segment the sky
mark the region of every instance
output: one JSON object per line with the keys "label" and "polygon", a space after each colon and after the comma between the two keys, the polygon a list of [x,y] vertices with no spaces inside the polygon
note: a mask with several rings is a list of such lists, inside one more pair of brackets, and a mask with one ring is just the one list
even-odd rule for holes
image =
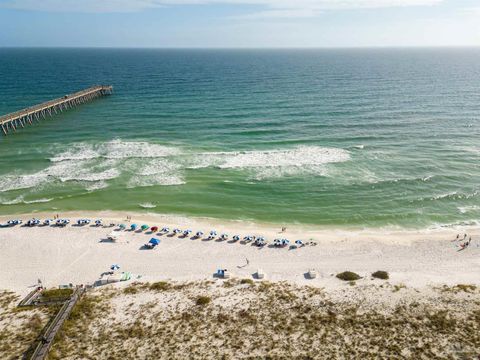
{"label": "sky", "polygon": [[144,47],[177,48],[292,48],[347,47],[461,46],[480,46],[480,0],[0,0],[0,47]]}

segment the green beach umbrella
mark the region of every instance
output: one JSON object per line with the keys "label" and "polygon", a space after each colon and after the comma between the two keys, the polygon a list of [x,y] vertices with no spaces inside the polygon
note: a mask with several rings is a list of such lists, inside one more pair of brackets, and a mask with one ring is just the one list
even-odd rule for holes
{"label": "green beach umbrella", "polygon": [[149,227],[148,225],[142,225],[141,228],[142,231],[144,231],[150,228]]}

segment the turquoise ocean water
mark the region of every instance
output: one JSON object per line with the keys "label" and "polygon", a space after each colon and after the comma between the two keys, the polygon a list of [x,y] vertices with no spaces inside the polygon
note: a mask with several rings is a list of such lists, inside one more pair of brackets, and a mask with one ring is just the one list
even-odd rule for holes
{"label": "turquoise ocean water", "polygon": [[228,219],[246,219],[264,222],[370,227],[396,226],[417,228],[443,224],[471,224],[480,219],[480,49],[272,50],[130,50],[108,49],[0,49],[0,114],[7,113],[99,83],[114,85],[114,95],[90,103],[0,139],[0,214],[46,211],[106,209],[180,214]]}

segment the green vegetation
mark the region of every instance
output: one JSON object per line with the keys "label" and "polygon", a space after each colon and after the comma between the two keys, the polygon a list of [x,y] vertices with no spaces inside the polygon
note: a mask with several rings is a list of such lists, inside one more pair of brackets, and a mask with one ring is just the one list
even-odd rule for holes
{"label": "green vegetation", "polygon": [[353,272],[349,271],[345,271],[336,275],[336,277],[344,281],[355,281],[361,279],[361,277],[357,274]]}
{"label": "green vegetation", "polygon": [[[387,283],[384,287],[367,285],[373,291],[379,290],[379,297],[349,296],[363,291],[361,285],[343,288],[346,296],[334,298],[326,291],[309,286],[297,286],[290,283],[259,282],[251,286],[236,286],[243,284],[241,279],[232,281],[233,286],[227,288],[220,282],[201,282],[158,284],[153,288],[147,283],[133,285],[139,296],[127,295],[123,290],[108,288],[87,295],[82,299],[53,346],[49,359],[78,358],[90,359],[95,358],[115,359],[123,357],[161,359],[242,359],[247,358],[278,359],[297,358],[301,359],[326,358],[345,358],[386,359],[475,358],[480,347],[480,300],[454,293],[444,294],[441,289],[433,295],[428,292],[411,299],[410,294],[402,298],[401,305],[396,306],[389,301],[382,303],[382,296],[390,297],[386,288],[394,288]],[[456,344],[451,347],[444,344]]]}
{"label": "green vegetation", "polygon": [[149,286],[150,291],[151,290],[156,291],[167,291],[167,290],[171,289],[172,286],[167,282],[161,281],[153,283]]}
{"label": "green vegetation", "polygon": [[203,306],[209,304],[211,302],[211,298],[207,296],[199,296],[196,300],[196,305]]}
{"label": "green vegetation", "polygon": [[73,292],[73,289],[68,288],[66,289],[62,289],[55,288],[51,289],[47,289],[41,292],[41,299],[45,301],[54,300],[58,300],[69,299]]}
{"label": "green vegetation", "polygon": [[388,280],[389,279],[389,275],[388,272],[379,270],[373,273],[372,272],[372,277],[375,278],[384,280]]}
{"label": "green vegetation", "polygon": [[240,282],[240,284],[245,284],[254,285],[254,281],[251,279],[242,279]]}

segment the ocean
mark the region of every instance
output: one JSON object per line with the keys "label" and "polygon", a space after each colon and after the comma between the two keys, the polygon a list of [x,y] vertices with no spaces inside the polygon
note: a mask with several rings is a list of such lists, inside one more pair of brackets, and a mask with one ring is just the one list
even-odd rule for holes
{"label": "ocean", "polygon": [[66,49],[18,49],[0,48],[0,114],[4,114],[97,84],[112,84],[115,94],[91,102],[0,139],[0,214],[76,210],[106,210],[162,213],[286,224],[294,223],[344,227],[391,227],[414,228],[476,224],[480,216],[480,49],[378,49],[254,50]]}

